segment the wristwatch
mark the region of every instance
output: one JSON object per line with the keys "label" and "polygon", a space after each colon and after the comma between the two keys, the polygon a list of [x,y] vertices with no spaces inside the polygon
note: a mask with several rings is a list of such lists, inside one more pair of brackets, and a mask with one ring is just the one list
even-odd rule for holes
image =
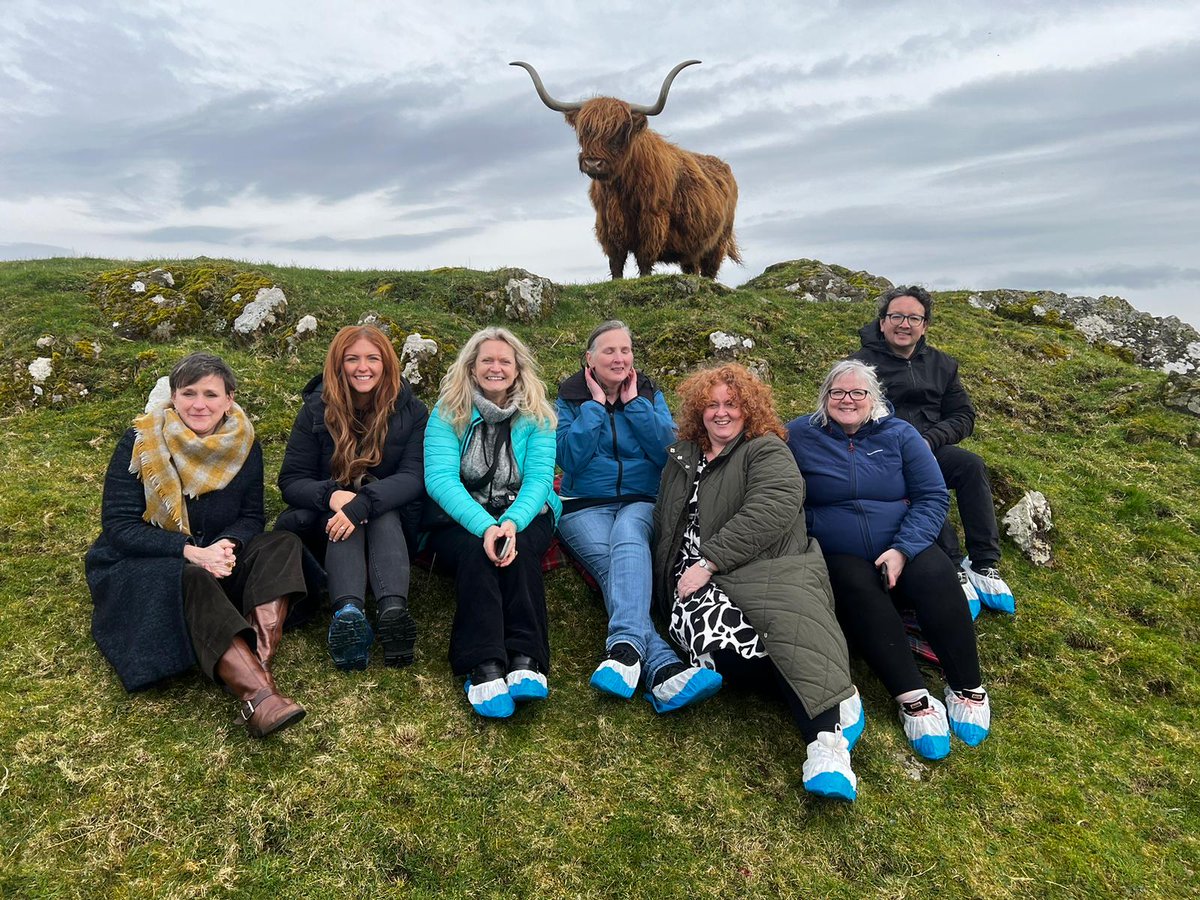
{"label": "wristwatch", "polygon": [[701,567],[705,569],[711,573],[714,572],[713,565],[707,558],[701,557],[698,563]]}

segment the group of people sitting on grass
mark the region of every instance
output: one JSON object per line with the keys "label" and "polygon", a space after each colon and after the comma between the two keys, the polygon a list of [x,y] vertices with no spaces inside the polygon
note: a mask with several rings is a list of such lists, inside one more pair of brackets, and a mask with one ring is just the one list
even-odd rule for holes
{"label": "group of people sitting on grass", "polygon": [[[288,509],[265,532],[262,452],[250,419],[235,400],[236,377],[220,357],[196,352],[174,366],[168,402],[148,407],[119,442],[105,477],[101,534],[86,556],[87,577],[94,601],[93,637],[130,692],[198,665],[236,699],[248,733],[260,738],[300,720],[306,711],[276,686],[272,664],[285,625],[312,616],[313,598],[327,591],[332,606],[327,650],[338,669],[363,669],[377,641],[389,666],[412,663],[418,628],[409,604],[410,562],[418,551],[454,580],[457,603],[449,640],[449,662],[476,714],[509,718],[518,704],[548,696],[551,652],[541,565],[555,535],[600,588],[609,621],[604,653],[589,682],[600,693],[629,700],[640,688],[656,713],[669,713],[709,698],[726,683],[782,695],[808,746],[802,782],[811,793],[852,801],[857,789],[849,752],[864,730],[864,708],[850,675],[848,643],[895,698],[904,734],[917,754],[932,760],[949,754],[952,734],[972,747],[987,737],[991,718],[972,622],[978,602],[1012,613],[1013,597],[997,571],[998,537],[987,472],[979,457],[957,446],[973,429],[974,413],[952,358],[925,343],[933,305],[926,290],[904,286],[882,297],[878,318],[862,329],[862,349],[828,371],[813,412],[783,425],[767,385],[736,363],[697,371],[680,384],[677,420],[652,380],[635,368],[633,335],[621,321],[604,322],[588,337],[581,369],[561,383],[553,406],[528,346],[505,328],[484,328],[467,341],[446,373],[432,412],[412,394],[389,337],[370,324],[342,328],[330,343],[323,371],[306,385],[277,480]],[[930,693],[910,651],[900,610],[912,609],[945,674],[944,703]],[[951,523],[947,485],[956,491],[970,558],[964,558]]]}

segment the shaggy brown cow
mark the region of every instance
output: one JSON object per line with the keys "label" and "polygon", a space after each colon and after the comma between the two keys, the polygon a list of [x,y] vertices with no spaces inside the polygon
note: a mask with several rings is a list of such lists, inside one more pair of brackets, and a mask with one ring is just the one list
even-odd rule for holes
{"label": "shaggy brown cow", "polygon": [[641,275],[649,274],[655,262],[678,263],[684,272],[715,278],[725,257],[741,263],[733,232],[738,187],[729,166],[719,158],[682,150],[647,127],[647,118],[662,112],[670,86],[678,72],[700,60],[688,60],[674,67],[664,81],[654,106],[632,104],[607,96],[569,103],[554,99],[546,91],[535,68],[526,62],[511,62],[527,70],[542,101],[548,108],[565,114],[566,120],[575,130],[580,144],[579,169],[593,180],[588,193],[596,213],[595,233],[609,260],[612,278],[621,279],[627,256],[633,252]]}

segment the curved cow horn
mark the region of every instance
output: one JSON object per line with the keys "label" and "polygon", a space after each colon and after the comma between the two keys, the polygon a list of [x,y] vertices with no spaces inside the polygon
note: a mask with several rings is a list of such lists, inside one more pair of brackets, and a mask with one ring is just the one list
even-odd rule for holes
{"label": "curved cow horn", "polygon": [[653,106],[648,106],[636,104],[629,104],[631,111],[641,113],[647,116],[657,115],[663,110],[670,87],[677,74],[685,67],[702,62],[694,59],[682,62],[674,67],[665,78],[657,101]]}
{"label": "curved cow horn", "polygon": [[536,90],[543,103],[552,110],[565,113],[578,110],[583,106],[582,101],[570,103],[557,100],[548,94],[537,71],[531,64],[521,61],[512,61],[509,65],[522,67],[527,70],[533,81]]}

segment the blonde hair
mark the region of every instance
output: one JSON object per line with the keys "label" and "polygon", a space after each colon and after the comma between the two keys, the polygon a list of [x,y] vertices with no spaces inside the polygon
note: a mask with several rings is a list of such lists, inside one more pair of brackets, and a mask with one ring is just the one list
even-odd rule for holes
{"label": "blonde hair", "polygon": [[517,406],[518,414],[535,419],[540,426],[554,428],[556,424],[556,415],[547,397],[547,391],[535,359],[525,344],[511,332],[501,326],[490,326],[475,333],[466,343],[442,379],[438,399],[441,417],[450,422],[457,434],[462,435],[469,424],[474,403],[474,393],[478,386],[473,374],[482,344],[487,341],[501,341],[513,349],[517,372],[508,400]]}
{"label": "blonde hair", "polygon": [[877,421],[891,414],[884,399],[884,390],[874,367],[860,360],[854,359],[844,359],[833,366],[820,387],[817,408],[811,418],[813,424],[823,427],[829,424],[828,409],[829,395],[835,381],[846,375],[853,375],[859,378],[868,394],[870,409],[867,418],[872,421]]}

